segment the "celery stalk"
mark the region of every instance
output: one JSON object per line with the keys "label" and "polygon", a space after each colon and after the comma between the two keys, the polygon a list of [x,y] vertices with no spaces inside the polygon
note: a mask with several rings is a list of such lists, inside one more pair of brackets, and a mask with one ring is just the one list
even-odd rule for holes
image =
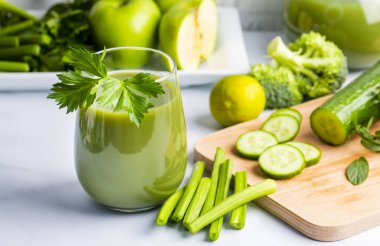
{"label": "celery stalk", "polygon": [[190,204],[183,220],[183,224],[185,228],[192,222],[196,219],[198,218],[205,201],[211,185],[211,179],[207,177],[203,177],[205,178],[202,178],[199,184],[193,199],[192,200]]}
{"label": "celery stalk", "polygon": [[[244,227],[246,218],[246,209],[247,205],[245,204],[241,206],[232,211],[230,220],[230,224],[232,228],[237,229],[241,229]],[[240,172],[236,172],[235,175],[235,187],[234,192],[237,193],[247,188],[247,173],[246,171],[242,171]]]}
{"label": "celery stalk", "polygon": [[38,45],[24,45],[24,46],[5,48],[0,48],[0,59],[4,59],[8,60],[12,59],[17,58],[28,55],[39,55],[40,53],[40,46]]}
{"label": "celery stalk", "polygon": [[217,188],[218,182],[219,172],[220,166],[224,161],[225,156],[225,152],[222,148],[218,147],[217,148],[216,153],[214,159],[214,163],[211,175],[211,182],[212,180],[211,186],[204,205],[202,209],[201,214],[202,215],[212,208],[214,206],[215,200],[215,196]]}
{"label": "celery stalk", "polygon": [[19,36],[20,42],[22,44],[34,44],[47,45],[51,43],[51,39],[49,35],[45,34],[24,34]]}
{"label": "celery stalk", "polygon": [[182,197],[185,190],[186,186],[178,190],[167,199],[162,206],[157,217],[156,221],[156,225],[160,226],[164,226],[167,222],[172,212],[175,208],[181,198]]}
{"label": "celery stalk", "polygon": [[202,177],[205,167],[205,163],[200,161],[198,161],[195,165],[194,169],[193,171],[182,198],[180,199],[179,203],[174,212],[171,218],[174,222],[180,222],[184,216],[192,199],[200,181]]}
{"label": "celery stalk", "polygon": [[37,17],[36,17],[33,15],[15,5],[4,0],[0,0],[0,10],[4,10],[18,15],[30,20],[37,21]]}
{"label": "celery stalk", "polygon": [[27,21],[18,22],[18,23],[6,26],[0,29],[0,35],[16,34],[17,33],[34,25],[34,21],[32,20],[25,20]]}
{"label": "celery stalk", "polygon": [[[222,202],[228,195],[232,173],[233,166],[233,162],[232,161],[228,159],[221,165],[220,170],[218,181],[218,185],[215,200],[215,205],[216,205]],[[222,228],[223,222],[223,216],[222,216],[213,221],[210,227],[209,234],[209,238],[213,241],[217,240],[220,234]]]}
{"label": "celery stalk", "polygon": [[19,38],[15,36],[0,36],[0,47],[15,47],[19,45]]}
{"label": "celery stalk", "polygon": [[209,224],[233,210],[251,201],[264,196],[274,193],[276,190],[276,181],[268,179],[259,183],[258,183],[230,196],[215,206],[209,211],[190,224],[188,228],[192,233],[196,233]]}
{"label": "celery stalk", "polygon": [[28,63],[21,62],[5,61],[0,61],[0,71],[5,72],[28,72],[30,68],[29,67]]}

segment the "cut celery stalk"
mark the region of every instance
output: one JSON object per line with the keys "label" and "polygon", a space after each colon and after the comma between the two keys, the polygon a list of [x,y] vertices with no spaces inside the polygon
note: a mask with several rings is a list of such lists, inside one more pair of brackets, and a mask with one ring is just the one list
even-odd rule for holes
{"label": "cut celery stalk", "polygon": [[186,186],[178,190],[168,198],[162,206],[157,217],[156,221],[156,225],[161,226],[167,225],[166,224],[169,218],[179,201],[183,195]]}
{"label": "cut celery stalk", "polygon": [[183,218],[193,197],[195,192],[202,177],[205,167],[205,163],[201,161],[198,161],[195,165],[195,166],[186,189],[175,210],[171,218],[173,222],[180,222]]}
{"label": "cut celery stalk", "polygon": [[[244,227],[246,218],[246,211],[247,205],[245,204],[241,206],[232,211],[230,220],[230,224],[232,228],[237,229],[241,229]],[[234,192],[237,193],[247,188],[247,172],[245,171],[235,172],[235,183]]]}
{"label": "cut celery stalk", "polygon": [[205,213],[213,207],[215,203],[215,198],[218,182],[219,172],[220,166],[224,161],[225,156],[225,152],[222,148],[218,147],[215,154],[214,163],[211,175],[211,186],[204,205],[202,209],[201,214],[202,215]]}
{"label": "cut celery stalk", "polygon": [[[215,200],[215,205],[216,205],[222,202],[228,195],[232,173],[233,166],[233,162],[232,161],[228,159],[222,164],[220,168],[220,172],[218,180],[218,185]],[[211,224],[209,232],[209,238],[213,241],[217,240],[220,234],[222,228],[223,222],[223,216],[217,219]]]}
{"label": "cut celery stalk", "polygon": [[211,179],[207,177],[203,177],[205,178],[202,178],[199,184],[196,192],[190,204],[183,220],[183,224],[185,228],[187,228],[189,224],[198,218],[205,201],[211,184]]}
{"label": "cut celery stalk", "polygon": [[251,201],[264,196],[274,193],[276,190],[276,183],[273,179],[268,179],[259,183],[258,183],[230,196],[218,204],[205,214],[201,216],[196,220],[189,225],[190,232],[195,233],[199,231],[206,226],[231,211]]}

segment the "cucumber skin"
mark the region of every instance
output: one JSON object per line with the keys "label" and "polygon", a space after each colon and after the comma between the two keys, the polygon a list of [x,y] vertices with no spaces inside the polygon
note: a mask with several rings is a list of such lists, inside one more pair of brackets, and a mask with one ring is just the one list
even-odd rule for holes
{"label": "cucumber skin", "polygon": [[[279,109],[273,112],[269,117],[270,119],[270,117],[274,117],[280,115],[287,115],[292,116],[297,119],[301,124],[302,120],[302,114],[297,110],[293,108],[281,108],[283,109]],[[287,111],[292,111],[296,113],[297,115],[297,117],[292,114],[287,113],[285,112]],[[283,113],[284,111],[285,113]]]}
{"label": "cucumber skin", "polygon": [[[378,95],[379,94],[380,78],[380,61],[366,71],[322,105],[312,112],[310,120],[311,126],[315,134],[328,144],[337,145],[345,143],[355,131],[355,123],[362,124],[367,124],[371,117],[374,116],[377,120],[380,116],[380,103]],[[339,140],[330,131],[330,136],[323,136],[318,130],[322,123],[321,123],[320,119],[327,118],[326,112],[334,116],[338,122],[335,122],[337,127],[342,129],[344,134]]]}

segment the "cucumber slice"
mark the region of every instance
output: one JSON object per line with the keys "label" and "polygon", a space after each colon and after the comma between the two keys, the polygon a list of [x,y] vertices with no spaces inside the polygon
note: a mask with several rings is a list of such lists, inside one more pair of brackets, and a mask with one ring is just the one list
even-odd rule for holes
{"label": "cucumber slice", "polygon": [[305,166],[305,159],[301,151],[297,149],[297,148],[287,144],[279,144],[270,147],[265,150],[260,156],[258,161],[261,169],[264,174],[271,178],[276,179],[287,179],[293,177],[302,172]]}
{"label": "cucumber slice", "polygon": [[244,157],[251,159],[257,159],[258,157],[265,149],[278,143],[276,138],[270,133],[263,131],[258,130],[254,131],[251,131],[243,134],[239,136],[236,142],[236,149],[239,154]]}
{"label": "cucumber slice", "polygon": [[292,145],[293,146],[300,150],[303,154],[305,159],[306,164],[306,168],[307,167],[314,165],[318,163],[320,159],[322,154],[321,150],[317,147],[311,144],[306,143],[302,142],[287,142],[286,144]]}
{"label": "cucumber slice", "polygon": [[289,115],[294,117],[300,122],[302,121],[302,117],[301,113],[297,110],[292,108],[285,108],[277,110],[273,113],[272,113],[270,117],[280,115]]}
{"label": "cucumber slice", "polygon": [[279,115],[271,117],[270,118],[266,120],[262,126],[261,130],[271,133],[276,137],[279,143],[283,143],[294,139],[296,136],[300,128],[300,123],[295,117],[287,115]]}

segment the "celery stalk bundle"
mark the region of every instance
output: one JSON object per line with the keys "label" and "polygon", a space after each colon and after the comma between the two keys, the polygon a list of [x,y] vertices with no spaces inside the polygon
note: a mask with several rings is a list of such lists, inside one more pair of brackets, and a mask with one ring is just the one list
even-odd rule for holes
{"label": "celery stalk bundle", "polygon": [[0,0],[0,72],[17,72],[40,71],[60,71],[70,67],[70,63],[67,59],[69,52],[68,46],[85,48],[93,50],[95,44],[92,38],[92,32],[88,18],[88,14],[92,5],[92,0],[74,0],[69,2],[63,1],[50,6],[42,18],[37,18],[31,14],[6,0]]}
{"label": "celery stalk bundle", "polygon": [[230,226],[235,229],[241,229],[245,226],[246,212],[246,203],[258,198],[274,193],[276,190],[276,185],[275,181],[268,179],[252,186],[247,186],[247,173],[244,171],[235,173],[235,189],[233,195],[228,196],[233,167],[233,163],[230,159],[225,160],[225,152],[221,148],[217,148],[214,161],[214,166],[211,174],[211,178],[204,177],[202,178],[205,167],[205,162],[199,162],[196,163],[188,184],[173,194],[162,206],[156,220],[156,225],[161,226],[165,225],[168,221],[177,223],[182,221],[184,227],[194,234],[209,225],[209,239],[213,241],[217,240],[221,231],[225,215],[231,211]]}

